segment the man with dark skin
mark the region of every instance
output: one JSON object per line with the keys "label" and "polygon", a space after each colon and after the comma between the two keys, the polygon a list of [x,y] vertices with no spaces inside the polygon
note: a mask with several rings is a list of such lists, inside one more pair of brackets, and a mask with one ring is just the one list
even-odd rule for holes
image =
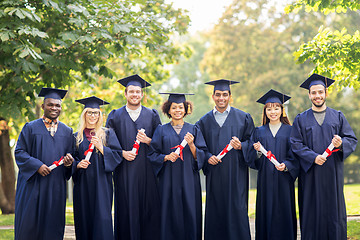
{"label": "man with dark skin", "polygon": [[[58,120],[61,110],[61,100],[65,95],[67,91],[53,88],[43,88],[38,95],[45,97],[42,107],[44,114],[42,118],[26,123],[23,128],[19,136],[15,151],[15,157],[19,170],[17,184],[15,204],[15,239],[35,239],[39,240],[52,239],[63,239],[65,224],[66,190],[66,181],[71,177],[73,160],[72,153],[74,152],[75,142],[72,129]],[[52,170],[47,167],[55,163],[59,166]],[[63,159],[63,165],[58,164]]]}

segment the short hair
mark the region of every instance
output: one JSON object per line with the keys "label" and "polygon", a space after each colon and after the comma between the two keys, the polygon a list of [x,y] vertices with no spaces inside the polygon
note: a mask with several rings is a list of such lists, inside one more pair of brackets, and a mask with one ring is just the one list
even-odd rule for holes
{"label": "short hair", "polygon": [[[231,90],[224,90],[227,91],[229,92],[229,95],[231,95]],[[214,95],[216,90],[214,88],[213,95]],[[220,89],[219,91],[221,91]],[[222,90],[222,92],[223,92],[223,91]]]}
{"label": "short hair", "polygon": [[[168,100],[166,100],[162,105],[162,112],[169,118],[171,118],[171,115],[169,113],[170,108],[172,104],[173,103]],[[183,104],[185,109],[185,113],[184,117],[189,114],[191,114],[191,113],[193,109],[193,105],[191,101],[184,101]]]}
{"label": "short hair", "polygon": [[[125,89],[125,93],[127,93],[128,89],[128,85]],[[141,90],[141,93],[143,93],[143,90],[140,86]]]}

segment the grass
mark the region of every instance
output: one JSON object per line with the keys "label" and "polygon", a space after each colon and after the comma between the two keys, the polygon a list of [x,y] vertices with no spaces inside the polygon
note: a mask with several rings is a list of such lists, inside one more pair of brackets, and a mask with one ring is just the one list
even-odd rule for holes
{"label": "grass", "polygon": [[[347,212],[348,215],[360,215],[360,184],[352,184],[350,185],[345,185],[344,190]],[[348,234],[348,240],[360,240],[360,220],[353,220],[348,222],[348,226],[347,230]],[[256,193],[256,189],[251,189],[249,192],[249,217],[255,217],[255,207]],[[14,222],[14,214],[7,215],[0,215],[0,226],[13,226]],[[0,229],[0,239],[5,240],[10,239],[14,239],[14,229]],[[66,212],[66,225],[73,225],[74,223],[73,217],[72,204],[67,203]],[[205,202],[205,194],[203,194],[203,202]],[[297,200],[297,189],[296,191],[296,202]]]}
{"label": "grass", "polygon": [[351,240],[360,240],[360,220],[355,220],[351,221],[348,221],[347,225],[347,229],[348,239]]}

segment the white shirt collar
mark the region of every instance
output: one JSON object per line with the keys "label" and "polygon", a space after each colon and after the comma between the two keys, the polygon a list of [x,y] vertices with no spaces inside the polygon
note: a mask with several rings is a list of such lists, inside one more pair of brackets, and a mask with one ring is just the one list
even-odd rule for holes
{"label": "white shirt collar", "polygon": [[[228,113],[229,113],[231,108],[229,104],[228,105],[226,109],[223,113],[227,112]],[[214,114],[219,113],[222,114],[216,109],[216,105],[213,110],[213,114],[216,115]]]}
{"label": "white shirt collar", "polygon": [[138,118],[140,116],[141,110],[142,109],[140,104],[140,107],[136,108],[138,109],[133,110],[129,109],[126,105],[126,110],[128,113],[131,119],[135,122]]}
{"label": "white shirt collar", "polygon": [[133,113],[139,113],[141,110],[141,104],[137,109],[133,110],[129,108],[128,107],[126,104],[126,110],[129,114],[130,112]]}

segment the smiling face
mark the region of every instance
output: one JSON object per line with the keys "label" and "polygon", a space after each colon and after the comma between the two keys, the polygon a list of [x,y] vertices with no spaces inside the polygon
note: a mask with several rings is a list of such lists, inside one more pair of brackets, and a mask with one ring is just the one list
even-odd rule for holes
{"label": "smiling face", "polygon": [[183,119],[186,111],[185,110],[184,103],[176,103],[172,102],[170,108],[168,112],[173,120],[179,120]]}
{"label": "smiling face", "polygon": [[132,85],[131,85],[127,87],[125,92],[125,96],[127,100],[127,103],[129,107],[136,107],[140,106],[142,98],[143,98],[143,93],[141,87]]}
{"label": "smiling face", "polygon": [[53,120],[57,119],[61,112],[61,101],[60,99],[46,98],[41,106],[44,111],[44,115],[45,117],[50,119]]}
{"label": "smiling face", "polygon": [[272,103],[266,105],[265,110],[266,115],[270,122],[270,124],[275,124],[280,123],[280,118],[282,114],[282,110],[280,104]]}
{"label": "smiling face", "polygon": [[95,128],[96,125],[99,120],[100,115],[101,113],[99,109],[95,108],[87,108],[87,110],[85,114],[85,119],[86,127],[89,128]]}
{"label": "smiling face", "polygon": [[227,91],[223,91],[217,90],[213,93],[212,97],[218,111],[221,112],[225,111],[229,103],[230,97],[230,92],[226,90]]}
{"label": "smiling face", "polygon": [[324,86],[322,85],[314,85],[310,87],[309,92],[309,98],[311,101],[315,109],[322,109],[325,103],[326,99],[326,90]]}

